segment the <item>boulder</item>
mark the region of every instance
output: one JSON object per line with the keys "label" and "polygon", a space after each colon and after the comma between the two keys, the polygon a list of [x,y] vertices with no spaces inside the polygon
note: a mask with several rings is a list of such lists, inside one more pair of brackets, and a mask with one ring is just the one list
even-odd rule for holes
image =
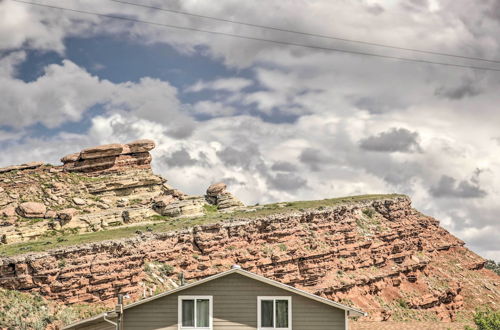
{"label": "boulder", "polygon": [[46,207],[44,204],[36,202],[25,202],[20,204],[16,210],[19,215],[23,217],[30,218],[44,218],[46,211]]}
{"label": "boulder", "polygon": [[143,140],[137,140],[127,144],[126,146],[128,147],[127,153],[136,153],[147,152],[155,148],[155,142],[151,140],[145,139],[141,139]]}
{"label": "boulder", "polygon": [[65,156],[60,159],[61,162],[65,164],[71,162],[75,162],[79,159],[80,155],[80,153],[74,153]]}
{"label": "boulder", "polygon": [[4,188],[0,187],[0,193],[4,192]]}
{"label": "boulder", "polygon": [[16,215],[15,207],[13,206],[8,206],[0,210],[0,216],[8,217],[12,217]]}
{"label": "boulder", "polygon": [[239,207],[243,207],[244,205],[242,202],[229,192],[225,192],[217,196],[217,208],[220,210],[228,210],[233,209]]}
{"label": "boulder", "polygon": [[222,193],[226,190],[227,187],[226,184],[222,183],[216,183],[209,186],[206,192],[208,196],[216,196]]}
{"label": "boulder", "polygon": [[77,212],[77,210],[73,208],[69,208],[61,210],[57,214],[57,219],[65,223],[71,220]]}
{"label": "boulder", "polygon": [[172,195],[163,195],[156,197],[153,201],[153,209],[160,209],[164,208],[175,200]]}
{"label": "boulder", "polygon": [[57,212],[52,210],[50,210],[46,212],[44,217],[48,219],[53,219],[57,217]]}
{"label": "boulder", "polygon": [[84,160],[86,159],[105,158],[103,157],[117,156],[121,154],[123,150],[124,146],[121,144],[107,144],[109,145],[104,145],[85,149],[80,152],[80,158]]}
{"label": "boulder", "polygon": [[86,203],[87,202],[83,199],[76,197],[72,199],[74,204],[77,205],[82,206],[80,205],[85,205]]}

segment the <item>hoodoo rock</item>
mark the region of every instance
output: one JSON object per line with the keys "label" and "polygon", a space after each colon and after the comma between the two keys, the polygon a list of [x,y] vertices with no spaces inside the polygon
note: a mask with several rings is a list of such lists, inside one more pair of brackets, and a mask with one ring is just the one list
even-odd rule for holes
{"label": "hoodoo rock", "polygon": [[209,204],[216,205],[219,210],[229,211],[235,209],[239,207],[244,207],[244,204],[238,199],[230,193],[231,192],[226,191],[227,186],[223,183],[217,183],[209,186],[206,192],[205,199]]}
{"label": "hoodoo rock", "polygon": [[44,204],[36,202],[24,202],[19,205],[17,209],[18,214],[23,217],[28,218],[43,218],[45,215],[46,211],[46,207]]}

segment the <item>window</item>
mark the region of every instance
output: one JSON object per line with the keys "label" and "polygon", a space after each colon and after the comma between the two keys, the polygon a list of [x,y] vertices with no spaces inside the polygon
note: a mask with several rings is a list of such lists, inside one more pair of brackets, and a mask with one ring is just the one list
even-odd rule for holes
{"label": "window", "polygon": [[212,296],[179,296],[178,307],[178,319],[179,329],[212,329]]}
{"label": "window", "polygon": [[278,296],[274,297],[258,297],[258,326],[259,330],[284,329],[291,330],[291,297],[281,297]]}

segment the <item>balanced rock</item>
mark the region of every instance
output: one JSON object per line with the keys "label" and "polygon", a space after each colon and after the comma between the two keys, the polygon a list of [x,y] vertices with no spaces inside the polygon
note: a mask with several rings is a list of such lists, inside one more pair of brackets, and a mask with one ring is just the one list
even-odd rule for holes
{"label": "balanced rock", "polygon": [[219,210],[229,211],[239,207],[243,207],[244,205],[243,203],[229,192],[226,191],[227,186],[223,183],[217,183],[209,186],[206,193],[205,199],[209,204],[216,205]]}
{"label": "balanced rock", "polygon": [[46,211],[46,207],[44,204],[36,202],[24,202],[19,205],[16,211],[21,216],[27,218],[43,218],[45,215]]}
{"label": "balanced rock", "polygon": [[208,196],[216,196],[222,193],[226,190],[227,187],[226,184],[222,183],[216,183],[209,186],[206,192]]}

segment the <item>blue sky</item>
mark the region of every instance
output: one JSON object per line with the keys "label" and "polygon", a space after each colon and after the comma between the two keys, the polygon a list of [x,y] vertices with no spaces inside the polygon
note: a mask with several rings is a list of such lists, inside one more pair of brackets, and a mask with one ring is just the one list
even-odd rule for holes
{"label": "blue sky", "polygon": [[[225,181],[236,195],[249,204],[286,200],[317,199],[356,194],[400,192],[410,195],[416,208],[441,220],[443,225],[481,255],[499,260],[500,210],[498,203],[500,179],[499,73],[396,61],[294,47],[171,29],[37,7],[6,0],[0,3],[0,87],[3,96],[0,105],[0,166],[40,160],[58,164],[61,156],[94,145],[151,138],[159,145],[153,152],[155,171],[168,179],[170,184],[192,194],[201,194],[212,182]],[[279,27],[414,48],[495,59],[500,59],[500,17],[494,0],[476,4],[452,0],[360,1],[341,2],[322,0],[286,3],[273,1],[242,2],[223,0],[215,2],[175,1],[167,3],[173,9]],[[49,4],[155,22],[267,38],[459,64],[498,67],[493,64],[393,50],[241,26],[117,4],[111,1],[45,0]],[[149,5],[166,6],[165,2],[150,0]]]}

